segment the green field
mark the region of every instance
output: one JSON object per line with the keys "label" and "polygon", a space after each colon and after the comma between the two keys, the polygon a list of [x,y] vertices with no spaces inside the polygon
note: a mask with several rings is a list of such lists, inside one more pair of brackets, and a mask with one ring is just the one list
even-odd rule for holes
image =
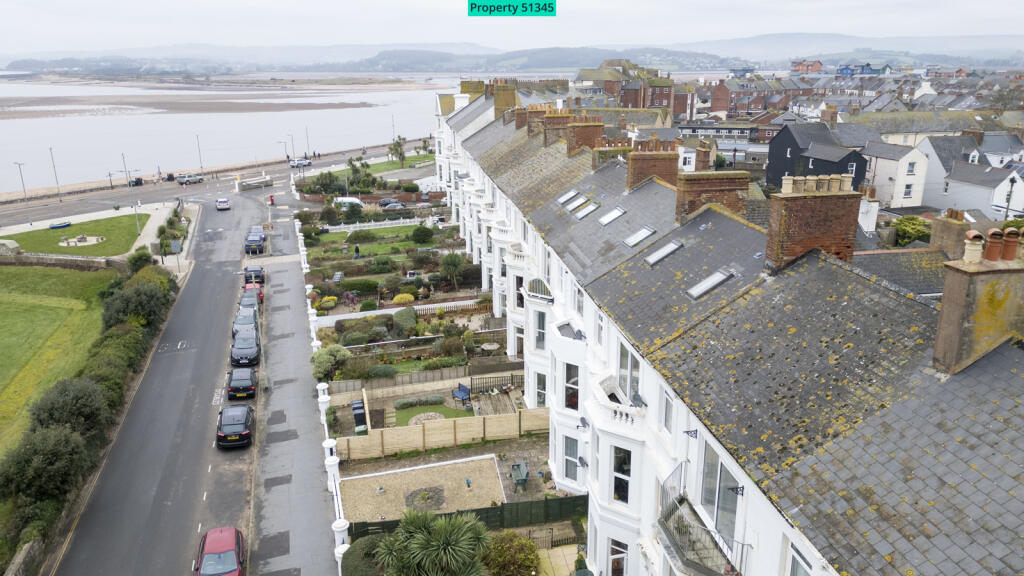
{"label": "green field", "polygon": [[[26,252],[97,256],[117,256],[128,252],[138,237],[135,214],[107,218],[73,224],[68,228],[56,229],[46,228],[2,237],[18,242],[22,250]],[[72,238],[81,235],[106,237],[104,242],[85,246],[62,246],[58,243],[65,237]],[[151,215],[139,213],[137,224],[143,228]]]}
{"label": "green field", "polygon": [[[370,174],[377,174],[390,171],[402,169],[400,162],[396,161],[388,161],[370,164],[369,170]],[[405,162],[405,167],[408,168],[416,164],[429,161],[434,162],[434,154],[418,154],[420,155],[407,156]],[[335,172],[340,178],[344,179],[351,173],[350,169],[346,168]]]}
{"label": "green field", "polygon": [[396,412],[396,426],[407,426],[410,419],[415,415],[427,412],[436,412],[442,414],[446,419],[468,417],[473,416],[473,411],[454,409],[444,405],[427,405],[398,410]]}
{"label": "green field", "polygon": [[59,379],[73,376],[86,359],[88,348],[99,335],[102,327],[102,306],[97,294],[118,275],[114,270],[87,272],[41,267],[0,267],[0,315],[5,329],[0,330],[0,350],[4,350],[4,360],[0,365],[0,456],[15,446],[28,425],[28,408],[40,394]]}

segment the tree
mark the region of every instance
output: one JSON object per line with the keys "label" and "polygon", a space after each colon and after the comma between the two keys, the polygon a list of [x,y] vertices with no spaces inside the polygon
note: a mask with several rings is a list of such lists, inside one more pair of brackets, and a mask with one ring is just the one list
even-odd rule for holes
{"label": "tree", "polygon": [[313,178],[310,188],[314,193],[321,194],[331,194],[335,192],[336,188],[340,186],[340,181],[338,175],[333,172],[322,172]]}
{"label": "tree", "polygon": [[441,258],[440,268],[441,274],[452,282],[456,290],[458,289],[458,279],[464,265],[464,260],[460,254],[456,253],[450,253]]}
{"label": "tree", "polygon": [[352,355],[344,346],[337,344],[333,344],[316,351],[312,356],[311,361],[313,364],[313,374],[317,381],[326,381],[331,379],[336,371],[340,369],[344,364]]}
{"label": "tree", "polygon": [[359,204],[351,203],[344,209],[344,220],[347,222],[356,222],[362,217],[363,209]]}
{"label": "tree", "polygon": [[172,296],[157,285],[146,283],[124,288],[106,299],[102,316],[104,328],[106,329],[133,319],[149,329],[159,325],[163,320],[165,314],[171,303]]}
{"label": "tree", "polygon": [[716,154],[714,162],[714,168],[717,170],[726,167],[728,161],[724,155],[720,154]]}
{"label": "tree", "polygon": [[484,557],[484,564],[492,574],[500,574],[504,576],[529,576],[536,573],[539,569],[539,556],[536,545],[532,540],[522,537],[510,530],[506,530],[492,540],[490,547]]}
{"label": "tree", "polygon": [[146,266],[153,264],[153,257],[149,250],[144,247],[140,247],[130,255],[127,261],[130,273],[134,274]]}
{"label": "tree", "polygon": [[406,158],[405,151],[406,139],[401,136],[397,136],[388,148],[389,154],[399,161],[402,168],[404,168],[404,163]]}
{"label": "tree", "polygon": [[432,240],[434,233],[433,229],[420,225],[413,229],[410,236],[413,241],[418,244],[427,244]]}
{"label": "tree", "polygon": [[33,429],[66,426],[73,432],[80,434],[88,446],[95,448],[101,444],[107,428],[111,421],[110,411],[102,388],[92,380],[85,378],[71,378],[57,381],[31,408],[31,424]]}
{"label": "tree", "polygon": [[85,442],[81,435],[64,426],[35,429],[25,434],[19,445],[0,462],[0,492],[6,496],[23,495],[38,501],[53,499],[62,501],[80,482],[91,463]]}
{"label": "tree", "polygon": [[910,215],[900,217],[895,221],[894,226],[896,230],[896,245],[899,247],[905,246],[915,241],[919,240],[927,242],[930,238],[930,224],[925,220],[919,217]]}
{"label": "tree", "polygon": [[332,224],[336,222],[339,216],[338,211],[332,204],[328,204],[321,210],[320,217],[321,222],[328,224]]}
{"label": "tree", "polygon": [[449,576],[478,576],[483,573],[482,556],[490,540],[485,525],[470,513],[441,517],[435,516],[433,512],[408,509],[395,532],[382,539],[375,551],[375,558],[386,576],[432,576],[440,573]]}

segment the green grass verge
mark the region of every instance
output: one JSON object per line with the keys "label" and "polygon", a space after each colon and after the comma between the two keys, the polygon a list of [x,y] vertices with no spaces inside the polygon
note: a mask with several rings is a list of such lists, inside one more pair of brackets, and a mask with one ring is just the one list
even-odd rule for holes
{"label": "green grass verge", "polygon": [[[22,250],[26,252],[97,256],[116,256],[128,252],[138,237],[135,214],[126,215],[74,224],[67,228],[53,230],[46,228],[2,237],[18,242]],[[65,237],[72,238],[83,234],[89,236],[104,236],[105,242],[80,247],[59,245],[60,240]],[[138,218],[139,226],[144,226],[151,215],[139,213]]]}
{"label": "green grass verge", "polygon": [[425,406],[419,406],[396,411],[396,426],[407,426],[410,419],[416,415],[427,412],[436,412],[442,414],[446,419],[468,417],[473,416],[473,411],[455,409],[442,405],[429,405]]}
{"label": "green grass verge", "polygon": [[[401,164],[397,161],[387,161],[385,162],[370,164],[370,174],[379,174],[379,173],[402,169]],[[408,168],[417,163],[429,161],[434,162],[434,154],[419,154],[421,155],[407,156],[404,167]],[[343,179],[351,173],[350,169],[346,168],[334,173]]]}
{"label": "green grass verge", "polygon": [[84,362],[91,344],[99,337],[102,326],[102,307],[97,294],[118,275],[114,270],[88,272],[42,267],[0,267],[0,318],[4,318],[4,330],[0,331],[0,350],[4,350],[4,360],[0,366],[0,457],[15,446],[29,424],[28,408],[50,386],[59,379],[73,376]]}

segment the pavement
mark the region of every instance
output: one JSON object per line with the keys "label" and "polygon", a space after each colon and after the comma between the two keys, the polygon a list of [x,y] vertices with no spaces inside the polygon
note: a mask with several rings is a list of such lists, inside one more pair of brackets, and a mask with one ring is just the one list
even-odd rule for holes
{"label": "pavement", "polygon": [[538,550],[540,560],[538,576],[566,576],[573,573],[578,552],[577,545],[571,545],[548,549],[542,549]]}

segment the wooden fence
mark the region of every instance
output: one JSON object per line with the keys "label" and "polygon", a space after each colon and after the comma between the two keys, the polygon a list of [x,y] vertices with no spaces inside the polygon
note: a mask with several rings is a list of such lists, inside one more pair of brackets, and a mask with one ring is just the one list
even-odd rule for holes
{"label": "wooden fence", "polygon": [[[588,495],[584,495],[529,501],[504,503],[497,506],[449,513],[442,516],[460,513],[472,513],[491,530],[497,530],[570,520],[587,514],[588,506]],[[354,522],[351,526],[351,542],[368,535],[390,533],[398,527],[400,520],[386,520],[374,522]],[[573,541],[577,540],[574,536]]]}
{"label": "wooden fence", "polygon": [[472,394],[479,394],[488,393],[495,389],[500,390],[510,387],[523,387],[524,383],[524,376],[521,374],[508,374],[499,376],[475,376],[471,378],[470,390]]}
{"label": "wooden fence", "polygon": [[337,450],[339,458],[351,460],[381,457],[404,452],[423,451],[440,448],[476,443],[486,440],[496,440],[513,439],[528,433],[548,432],[548,408],[533,408],[505,414],[435,420],[427,420],[418,425],[369,430],[367,436],[337,437]]}

